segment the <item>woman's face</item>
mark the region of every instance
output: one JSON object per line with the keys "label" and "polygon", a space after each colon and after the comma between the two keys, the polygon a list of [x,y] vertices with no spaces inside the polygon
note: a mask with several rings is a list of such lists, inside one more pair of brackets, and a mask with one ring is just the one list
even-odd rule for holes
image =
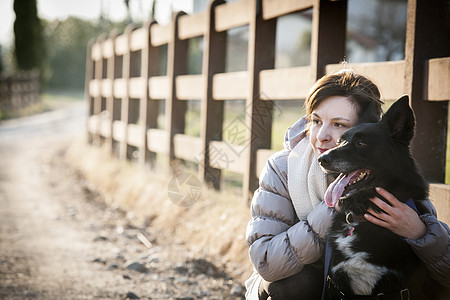
{"label": "woman's face", "polygon": [[309,140],[316,154],[319,155],[336,146],[338,141],[345,131],[356,125],[358,120],[357,109],[355,105],[346,97],[340,96],[330,96],[322,101],[318,106],[311,114],[310,119]]}

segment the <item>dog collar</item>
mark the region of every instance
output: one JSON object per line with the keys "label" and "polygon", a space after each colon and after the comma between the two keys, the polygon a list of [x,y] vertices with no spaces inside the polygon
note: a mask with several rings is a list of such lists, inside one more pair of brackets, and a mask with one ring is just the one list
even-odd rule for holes
{"label": "dog collar", "polygon": [[346,218],[345,217],[347,224],[352,225],[352,223],[359,222],[367,222],[367,221],[364,217],[364,215],[356,215],[350,212],[351,213],[347,213]]}
{"label": "dog collar", "polygon": [[346,218],[346,223],[350,225],[350,226],[345,233],[345,237],[352,236],[355,228],[355,223],[365,222],[367,221],[364,217],[363,215],[356,215],[350,212],[351,213],[347,213]]}

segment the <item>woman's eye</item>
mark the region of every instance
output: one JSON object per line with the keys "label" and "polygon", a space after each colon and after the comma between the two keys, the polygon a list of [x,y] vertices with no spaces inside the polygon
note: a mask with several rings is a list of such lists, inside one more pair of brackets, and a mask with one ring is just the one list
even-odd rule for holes
{"label": "woman's eye", "polygon": [[346,126],[344,124],[340,123],[335,123],[335,127],[338,128],[346,128]]}
{"label": "woman's eye", "polygon": [[321,124],[321,121],[317,119],[313,119],[312,122],[314,125],[318,125]]}

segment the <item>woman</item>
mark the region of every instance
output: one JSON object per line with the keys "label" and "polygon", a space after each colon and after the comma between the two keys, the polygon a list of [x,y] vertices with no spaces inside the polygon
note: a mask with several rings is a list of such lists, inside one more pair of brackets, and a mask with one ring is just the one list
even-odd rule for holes
{"label": "woman", "polygon": [[[260,186],[253,196],[251,211],[252,217],[248,225],[246,234],[250,257],[255,271],[246,284],[247,290],[246,299],[320,299],[323,282],[323,253],[326,236],[331,222],[333,211],[322,201],[327,187],[334,178],[323,173],[318,164],[317,157],[322,153],[336,146],[337,142],[344,132],[359,123],[366,122],[378,122],[382,113],[379,89],[368,79],[349,70],[344,70],[338,73],[323,77],[312,88],[305,102],[306,110],[306,117],[301,119],[288,130],[285,136],[285,148],[270,158],[260,176]],[[442,284],[450,285],[449,228],[436,220],[434,209],[428,200],[429,210],[433,212],[419,217],[415,211],[399,201],[386,191],[380,189],[379,193],[392,203],[392,207],[377,198],[371,200],[386,212],[383,215],[370,210],[366,216],[367,220],[384,227],[405,238],[427,267],[431,276]]]}

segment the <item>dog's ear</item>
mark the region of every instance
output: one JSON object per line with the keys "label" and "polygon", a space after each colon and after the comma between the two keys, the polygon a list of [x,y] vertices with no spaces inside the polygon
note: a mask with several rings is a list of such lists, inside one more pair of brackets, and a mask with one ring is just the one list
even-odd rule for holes
{"label": "dog's ear", "polygon": [[409,105],[409,98],[406,94],[396,101],[389,109],[383,117],[382,121],[386,123],[393,139],[398,142],[402,144],[409,145],[410,142],[414,135],[415,118],[412,110]]}

